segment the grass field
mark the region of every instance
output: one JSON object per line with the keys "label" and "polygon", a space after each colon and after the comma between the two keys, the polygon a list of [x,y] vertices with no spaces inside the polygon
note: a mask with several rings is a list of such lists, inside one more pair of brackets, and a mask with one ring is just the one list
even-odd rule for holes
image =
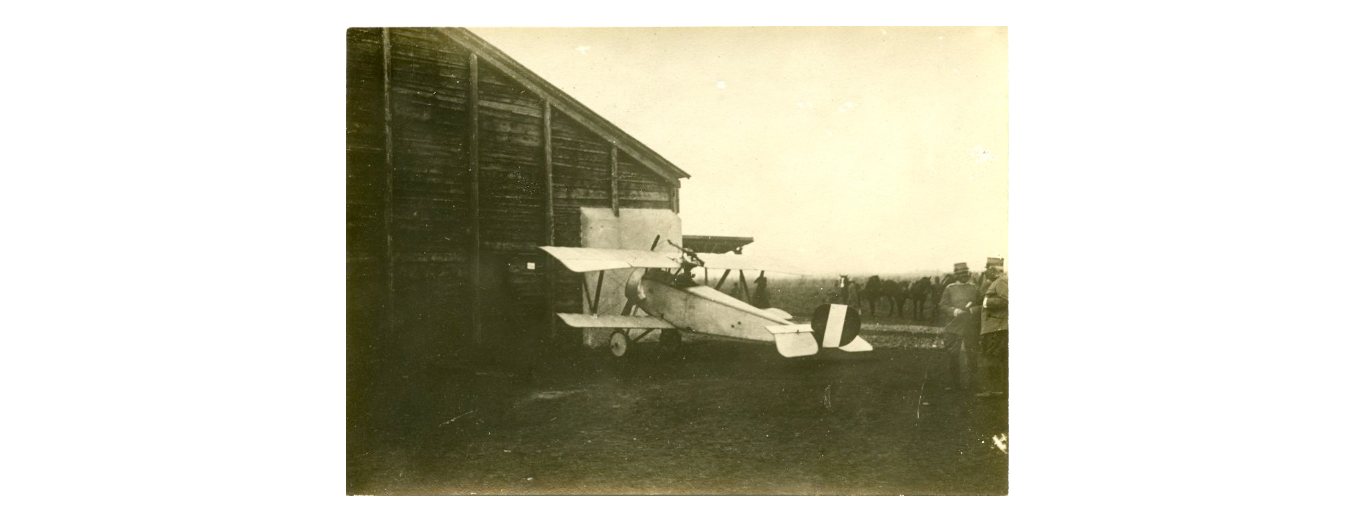
{"label": "grass field", "polygon": [[[606,351],[559,345],[525,374],[413,367],[388,377],[372,403],[373,422],[349,426],[348,493],[363,495],[616,494],[943,494],[1006,495],[1007,450],[994,447],[992,437],[1008,433],[1006,401],[975,399],[971,393],[949,391],[935,319],[913,320],[910,306],[902,316],[887,316],[889,305],[882,304],[876,317],[862,309],[862,336],[876,347],[873,352],[847,353],[829,348],[812,357],[785,360],[771,347],[689,335],[678,353],[661,354],[653,344],[638,344],[621,359]],[[802,322],[835,295],[835,277],[768,277],[772,306],[786,310]],[[733,295],[736,275],[721,290]]]}
{"label": "grass field", "polygon": [[[815,357],[784,359],[765,346],[694,339],[676,354],[662,355],[655,349],[635,349],[619,360],[600,350],[554,359],[533,381],[483,373],[408,374],[390,404],[386,424],[353,427],[349,435],[348,493],[365,495],[614,494],[845,494],[849,495],[944,494],[1003,495],[1007,493],[1007,456],[991,439],[1008,431],[1006,401],[974,399],[970,393],[948,392],[939,350],[928,348],[926,337],[885,331],[866,335],[877,348],[864,354],[828,350]],[[878,326],[901,330],[908,326]]]}

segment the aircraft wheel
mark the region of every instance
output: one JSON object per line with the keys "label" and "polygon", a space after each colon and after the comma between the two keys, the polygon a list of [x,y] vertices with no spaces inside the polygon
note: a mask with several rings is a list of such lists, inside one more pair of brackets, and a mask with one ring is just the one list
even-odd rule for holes
{"label": "aircraft wheel", "polygon": [[609,345],[611,351],[614,356],[621,357],[626,353],[630,340],[627,332],[622,329],[617,329],[612,334],[610,338]]}
{"label": "aircraft wheel", "polygon": [[664,329],[660,331],[659,340],[659,346],[662,353],[671,354],[678,352],[682,345],[681,335],[680,331],[672,329]]}

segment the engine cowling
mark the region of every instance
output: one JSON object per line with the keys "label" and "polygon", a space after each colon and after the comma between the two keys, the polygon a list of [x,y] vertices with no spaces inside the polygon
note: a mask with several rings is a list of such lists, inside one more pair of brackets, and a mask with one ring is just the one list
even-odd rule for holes
{"label": "engine cowling", "polygon": [[635,270],[627,280],[625,288],[625,294],[629,302],[636,305],[646,299],[647,297],[641,284],[645,274],[645,270]]}

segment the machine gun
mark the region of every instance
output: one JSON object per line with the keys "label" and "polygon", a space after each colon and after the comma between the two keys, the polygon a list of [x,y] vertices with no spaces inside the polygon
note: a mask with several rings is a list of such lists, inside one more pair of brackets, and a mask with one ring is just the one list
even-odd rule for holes
{"label": "machine gun", "polygon": [[691,263],[693,267],[702,267],[706,264],[700,259],[695,251],[672,242],[670,239],[667,242],[678,249],[683,253],[683,264]]}
{"label": "machine gun", "polygon": [[695,251],[672,242],[668,239],[667,243],[676,248],[683,253],[680,262],[680,270],[674,279],[674,284],[680,287],[688,287],[697,285],[691,271],[695,267],[703,267],[705,264],[697,255]]}

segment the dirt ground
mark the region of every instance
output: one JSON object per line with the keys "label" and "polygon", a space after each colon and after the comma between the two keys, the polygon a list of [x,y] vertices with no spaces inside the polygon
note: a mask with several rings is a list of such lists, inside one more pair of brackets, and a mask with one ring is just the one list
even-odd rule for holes
{"label": "dirt ground", "polygon": [[603,351],[588,351],[537,371],[532,380],[491,373],[437,376],[404,399],[418,403],[388,426],[349,429],[348,494],[378,495],[609,494],[1006,495],[1008,455],[993,446],[992,436],[1007,433],[1007,400],[980,400],[967,393],[945,390],[949,383],[932,336],[909,328],[867,328],[866,338],[877,346],[874,352],[850,354],[828,349],[813,358],[783,359],[770,347],[689,337],[680,353],[662,355],[653,345],[637,345],[620,360]]}

